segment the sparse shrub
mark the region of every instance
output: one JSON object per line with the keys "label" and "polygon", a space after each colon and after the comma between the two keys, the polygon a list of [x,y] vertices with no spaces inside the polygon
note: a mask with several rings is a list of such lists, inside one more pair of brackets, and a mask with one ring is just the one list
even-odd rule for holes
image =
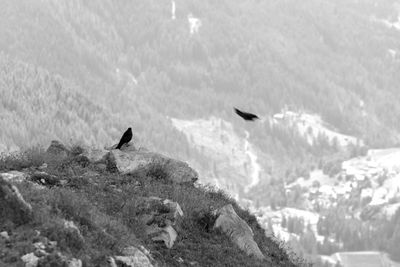
{"label": "sparse shrub", "polygon": [[67,228],[64,225],[64,221],[60,220],[51,220],[46,222],[46,223],[43,227],[43,233],[49,240],[56,241],[59,248],[63,250],[70,251],[75,253],[81,251],[85,246],[84,240],[77,232]]}
{"label": "sparse shrub", "polygon": [[214,225],[217,218],[217,216],[210,211],[203,211],[199,212],[196,212],[194,215],[195,220],[201,229],[207,232],[210,232],[212,229]]}
{"label": "sparse shrub", "polygon": [[124,206],[122,210],[122,218],[124,223],[140,238],[144,238],[145,236],[145,225],[138,220],[138,210],[136,202],[133,198],[132,200],[127,202]]}
{"label": "sparse shrub", "polygon": [[372,201],[372,197],[370,196],[368,196],[364,198],[361,200],[361,207],[365,207]]}
{"label": "sparse shrub", "polygon": [[57,189],[52,192],[50,199],[50,204],[54,212],[58,213],[59,212],[68,219],[79,223],[90,228],[95,227],[91,219],[93,216],[93,208],[86,198],[82,196],[67,189]]}
{"label": "sparse shrub", "polygon": [[63,260],[59,254],[54,252],[40,259],[37,266],[40,267],[66,267],[68,266],[66,262]]}
{"label": "sparse shrub", "polygon": [[168,173],[166,172],[164,164],[163,164],[160,162],[154,162],[150,164],[146,171],[146,176],[149,177],[153,178],[153,179],[162,181],[166,182],[168,178]]}
{"label": "sparse shrub", "polygon": [[9,154],[0,154],[0,171],[21,170],[25,168],[41,166],[46,160],[46,155],[45,150],[41,147],[33,147],[22,152],[18,152]]}
{"label": "sparse shrub", "polygon": [[77,156],[83,153],[84,151],[84,149],[79,145],[74,145],[70,150],[70,152],[72,156]]}

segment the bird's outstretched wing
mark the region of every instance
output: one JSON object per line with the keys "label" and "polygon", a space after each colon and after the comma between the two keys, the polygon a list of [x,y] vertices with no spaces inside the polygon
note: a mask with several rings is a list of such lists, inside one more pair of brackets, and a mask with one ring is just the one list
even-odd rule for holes
{"label": "bird's outstretched wing", "polygon": [[253,121],[254,119],[258,119],[260,118],[256,115],[251,113],[245,112],[242,111],[234,107],[234,109],[237,115],[238,115],[244,119],[244,120],[248,120]]}

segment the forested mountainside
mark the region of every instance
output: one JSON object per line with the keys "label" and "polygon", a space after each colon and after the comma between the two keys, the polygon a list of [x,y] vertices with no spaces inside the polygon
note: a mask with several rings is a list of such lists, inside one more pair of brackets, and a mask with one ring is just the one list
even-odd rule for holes
{"label": "forested mountainside", "polygon": [[[114,144],[121,134],[121,130],[133,119],[118,116],[110,110],[108,106],[101,105],[82,92],[82,88],[58,75],[50,73],[46,70],[36,66],[12,59],[4,54],[0,54],[0,91],[1,97],[0,106],[2,129],[0,137],[0,151],[11,151],[43,144],[52,139],[64,140],[69,143],[79,140],[79,143],[97,146]],[[135,123],[136,129],[145,122]],[[146,144],[147,139],[142,143]]]}
{"label": "forested mountainside", "polygon": [[[99,106],[95,104],[76,90],[75,86],[58,76],[53,76],[43,69],[19,62],[13,61],[3,54],[0,57],[0,83],[1,103],[0,107],[2,127],[1,145],[5,148],[5,144],[13,144],[17,147],[10,147],[14,149],[42,143],[49,139],[74,139],[93,144],[97,141],[108,143],[112,134],[118,132],[115,128],[117,124],[113,122],[114,116]],[[105,128],[103,123],[107,123],[111,127]]]}
{"label": "forested mountainside", "polygon": [[[70,81],[91,100],[111,110],[110,114],[118,115],[126,123],[133,123],[139,136],[152,136],[153,146],[163,146],[158,133],[178,135],[165,121],[166,116],[190,119],[216,115],[232,121],[232,105],[253,110],[264,116],[273,115],[286,105],[315,112],[346,133],[362,137],[371,145],[391,145],[398,140],[399,117],[392,114],[399,114],[397,87],[399,83],[397,50],[399,42],[399,30],[386,24],[397,19],[395,1],[323,1],[317,0],[302,2],[292,0],[280,1],[176,1],[176,19],[171,19],[171,1],[104,1],[93,3],[79,0],[69,1],[13,1],[1,0],[0,49],[7,55],[35,66],[39,66]],[[269,126],[265,124],[254,131],[254,137],[265,150],[272,141],[264,134]],[[190,35],[187,16],[191,13],[202,22],[199,31]],[[75,131],[87,132],[85,128],[74,128]],[[157,133],[150,133],[157,126]],[[105,122],[103,129],[109,128]]]}

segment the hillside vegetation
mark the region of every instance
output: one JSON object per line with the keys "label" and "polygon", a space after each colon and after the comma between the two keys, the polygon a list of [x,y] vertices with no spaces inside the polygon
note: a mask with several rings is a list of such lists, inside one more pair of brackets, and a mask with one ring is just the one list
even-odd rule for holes
{"label": "hillside vegetation", "polygon": [[[65,266],[62,259],[66,257],[81,260],[84,266],[110,266],[108,262],[109,257],[120,254],[124,249],[131,246],[138,247],[142,246],[149,250],[155,266],[295,266],[302,263],[294,254],[290,254],[278,241],[271,237],[267,237],[254,216],[249,214],[223,193],[214,189],[190,184],[177,184],[169,182],[166,177],[166,168],[162,165],[155,165],[146,171],[140,171],[127,175],[123,175],[110,171],[99,171],[99,165],[90,163],[77,155],[82,148],[74,147],[70,156],[56,159],[50,152],[34,149],[17,155],[0,158],[0,198],[5,201],[1,202],[0,237],[0,264],[8,266],[20,266],[23,256],[32,252],[40,258],[37,266]],[[178,228],[178,238],[171,248],[166,248],[164,243],[155,242],[145,234],[146,227],[138,217],[143,208],[141,198],[156,197],[171,200],[178,203],[182,209],[184,216]],[[237,213],[252,229],[255,240],[266,257],[263,261],[248,256],[235,245],[220,231],[212,227],[214,220],[211,211],[231,203]],[[22,196],[32,207],[33,214],[29,216],[19,216],[21,209],[10,212],[7,206],[7,195],[4,189],[4,179],[11,175],[24,179],[20,182],[16,177],[10,181],[17,186]],[[11,170],[18,170],[23,172],[6,173]],[[72,230],[65,225],[75,225]]]}

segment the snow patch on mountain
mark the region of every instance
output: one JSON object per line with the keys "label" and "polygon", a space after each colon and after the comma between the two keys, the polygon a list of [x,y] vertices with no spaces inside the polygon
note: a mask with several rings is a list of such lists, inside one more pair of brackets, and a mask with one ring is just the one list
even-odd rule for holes
{"label": "snow patch on mountain", "polygon": [[115,76],[116,80],[119,84],[124,83],[129,86],[133,86],[138,84],[138,82],[134,75],[132,73],[125,69],[116,68],[115,71]]}
{"label": "snow patch on mountain", "polygon": [[194,17],[192,13],[189,13],[188,16],[187,15],[189,26],[191,36],[192,35],[199,32],[200,27],[202,26],[202,22],[201,21],[199,18]]}
{"label": "snow patch on mountain", "polygon": [[372,17],[371,20],[376,22],[380,23],[388,28],[393,29],[399,30],[400,32],[400,14],[395,21],[390,21],[386,19],[379,19],[375,17]]}
{"label": "snow patch on mountain", "polygon": [[175,1],[171,1],[171,19],[174,20],[176,19],[176,5]]}
{"label": "snow patch on mountain", "polygon": [[259,184],[261,172],[261,167],[258,163],[258,158],[252,147],[252,146],[249,141],[248,142],[250,136],[249,132],[246,131],[246,139],[244,140],[245,144],[244,145],[244,149],[247,155],[250,160],[251,168],[251,174],[252,180],[251,178],[251,183],[245,187],[244,192],[247,193],[249,192],[251,188],[255,187],[258,183]]}
{"label": "snow patch on mountain", "polygon": [[394,49],[388,49],[387,51],[391,58],[394,60],[397,58],[397,51]]}

